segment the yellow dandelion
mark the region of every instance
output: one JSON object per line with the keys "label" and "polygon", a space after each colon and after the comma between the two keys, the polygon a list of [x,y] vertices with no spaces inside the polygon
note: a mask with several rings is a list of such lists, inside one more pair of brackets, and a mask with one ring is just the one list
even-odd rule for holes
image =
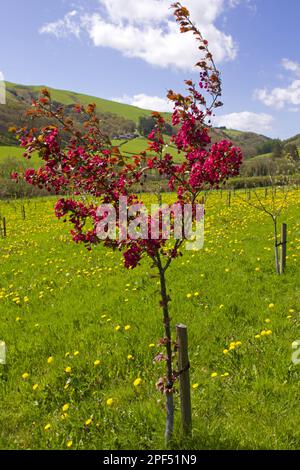
{"label": "yellow dandelion", "polygon": [[106,403],[108,406],[112,406],[114,401],[113,398],[109,398],[109,400],[108,398]]}
{"label": "yellow dandelion", "polygon": [[152,342],[150,345],[149,343],[149,348],[154,348],[155,346],[154,342],[153,344]]}
{"label": "yellow dandelion", "polygon": [[224,305],[222,303],[219,307],[219,309],[223,309],[224,307]]}
{"label": "yellow dandelion", "polygon": [[262,337],[260,336],[262,335],[259,334],[255,335],[256,340],[257,339],[260,339]]}
{"label": "yellow dandelion", "polygon": [[296,311],[293,309],[289,309],[289,313],[294,313]]}
{"label": "yellow dandelion", "polygon": [[218,373],[217,372],[213,372],[212,374],[211,372],[211,377],[214,378],[218,376]]}
{"label": "yellow dandelion", "polygon": [[198,297],[200,295],[199,292],[195,292],[194,295],[196,297]]}
{"label": "yellow dandelion", "polygon": [[116,331],[120,331],[121,328],[120,325],[117,325],[115,328]]}
{"label": "yellow dandelion", "polygon": [[96,360],[94,363],[94,366],[96,366],[100,365],[101,361],[100,360]]}
{"label": "yellow dandelion", "polygon": [[90,418],[85,421],[85,425],[88,426],[92,423],[92,419]]}
{"label": "yellow dandelion", "polygon": [[242,342],[240,341],[238,341],[234,344],[237,346],[241,346],[242,344]]}
{"label": "yellow dandelion", "polygon": [[54,359],[51,355],[47,360],[48,365],[49,364],[53,363]]}
{"label": "yellow dandelion", "polygon": [[73,445],[73,441],[71,440],[69,441],[68,441],[66,445],[67,445],[67,448],[71,448]]}
{"label": "yellow dandelion", "polygon": [[140,385],[141,385],[142,381],[142,379],[141,378],[137,378],[133,383],[134,386],[137,387]]}
{"label": "yellow dandelion", "polygon": [[25,380],[27,380],[29,377],[29,373],[26,372],[22,374],[22,378]]}
{"label": "yellow dandelion", "polygon": [[38,389],[39,385],[38,384],[34,384],[32,388],[34,392],[35,391]]}
{"label": "yellow dandelion", "polygon": [[270,308],[268,309],[274,309],[275,307],[274,303],[270,303],[268,307]]}
{"label": "yellow dandelion", "polygon": [[67,373],[71,373],[72,369],[70,366],[68,366],[63,370]]}
{"label": "yellow dandelion", "polygon": [[75,351],[74,354],[75,357],[79,355],[80,354],[79,351]]}
{"label": "yellow dandelion", "polygon": [[199,388],[199,384],[198,383],[194,383],[193,385],[192,383],[192,389],[196,390],[197,389]]}
{"label": "yellow dandelion", "polygon": [[133,355],[129,354],[127,357],[128,360],[133,360],[134,359]]}
{"label": "yellow dandelion", "polygon": [[266,330],[262,330],[264,331],[261,331],[260,335],[262,336],[266,336]]}
{"label": "yellow dandelion", "polygon": [[190,293],[189,292],[186,296],[188,299],[192,297],[192,294]]}
{"label": "yellow dandelion", "polygon": [[268,330],[264,333],[267,335],[271,335],[272,334],[272,330]]}
{"label": "yellow dandelion", "polygon": [[63,404],[62,410],[63,412],[67,412],[69,410],[70,406],[69,404],[65,404],[64,406]]}
{"label": "yellow dandelion", "polygon": [[265,318],[265,323],[271,323],[271,319],[267,318],[266,320]]}
{"label": "yellow dandelion", "polygon": [[223,352],[224,355],[226,355],[230,352],[229,351],[228,349],[224,349]]}
{"label": "yellow dandelion", "polygon": [[48,424],[45,425],[44,430],[46,431],[50,430],[51,426],[52,425],[48,423]]}
{"label": "yellow dandelion", "polygon": [[131,327],[130,325],[126,325],[124,329],[126,330],[124,331],[129,331]]}

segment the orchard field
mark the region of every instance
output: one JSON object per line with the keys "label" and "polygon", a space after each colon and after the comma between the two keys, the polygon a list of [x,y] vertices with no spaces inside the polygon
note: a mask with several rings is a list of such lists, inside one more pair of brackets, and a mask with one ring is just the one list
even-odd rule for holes
{"label": "orchard field", "polygon": [[[155,388],[155,383],[164,372],[164,363],[153,362],[153,358],[163,349],[157,345],[162,333],[161,309],[159,305],[158,282],[146,258],[134,271],[123,270],[122,255],[97,246],[92,253],[71,241],[67,225],[55,218],[53,211],[55,199],[49,198],[40,200],[0,202],[0,212],[7,220],[7,238],[0,238],[0,339],[7,343],[7,365],[0,365],[0,449],[160,449],[165,447],[163,436],[165,400]],[[172,446],[176,448],[201,449],[300,449],[300,366],[292,363],[292,343],[300,338],[300,191],[295,189],[289,193],[287,207],[282,218],[288,225],[288,247],[287,270],[283,276],[276,275],[273,256],[272,224],[267,215],[243,204],[244,192],[236,193],[228,207],[226,193],[214,192],[206,199],[205,246],[200,252],[185,252],[184,257],[174,260],[174,267],[167,273],[170,290],[172,325],[181,322],[188,326],[191,369],[193,417],[193,438],[182,440],[179,421],[179,398],[176,394],[176,426]],[[144,200],[156,202],[155,197],[145,196]],[[21,205],[25,206],[26,218],[22,217]]]}

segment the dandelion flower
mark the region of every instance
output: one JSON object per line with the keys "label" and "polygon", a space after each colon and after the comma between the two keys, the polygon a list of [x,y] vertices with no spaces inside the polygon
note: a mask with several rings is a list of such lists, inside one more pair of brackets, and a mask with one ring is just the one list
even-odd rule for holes
{"label": "dandelion flower", "polygon": [[120,325],[117,325],[115,328],[116,331],[119,331],[121,329]]}
{"label": "dandelion flower", "polygon": [[224,307],[224,305],[222,303],[219,307],[219,309],[223,309]]}
{"label": "dandelion flower", "polygon": [[96,366],[100,365],[101,361],[100,360],[96,360],[94,363],[94,366]]}
{"label": "dandelion flower", "polygon": [[34,392],[35,391],[38,389],[39,385],[38,384],[34,384],[32,388]]}
{"label": "dandelion flower", "polygon": [[260,339],[262,337],[260,336],[262,335],[259,334],[255,335],[256,340],[257,339]]}
{"label": "dandelion flower", "polygon": [[268,330],[264,333],[267,335],[271,335],[272,334],[272,330]]}
{"label": "dandelion flower", "polygon": [[265,323],[271,323],[271,319],[267,318],[266,320],[265,318]]}
{"label": "dandelion flower", "polygon": [[127,357],[128,360],[133,360],[134,359],[133,355],[129,354]]}
{"label": "dandelion flower", "polygon": [[46,431],[50,430],[51,426],[51,424],[47,423],[49,424],[45,425],[44,430]]}
{"label": "dandelion flower", "polygon": [[126,330],[124,331],[129,331],[131,327],[130,325],[126,325],[124,329]]}
{"label": "dandelion flower", "polygon": [[213,372],[211,375],[212,378],[214,378],[218,376],[218,373],[217,372]]}
{"label": "dandelion flower", "polygon": [[198,383],[194,383],[193,385],[192,383],[192,389],[196,390],[197,389],[199,388],[199,384]]}
{"label": "dandelion flower", "polygon": [[92,419],[90,418],[85,421],[85,425],[88,426],[92,423]]}
{"label": "dandelion flower", "polygon": [[192,294],[190,293],[189,292],[186,296],[188,299],[192,297]]}
{"label": "dandelion flower", "polygon": [[269,305],[269,309],[274,309],[275,306],[274,303],[270,303]]}
{"label": "dandelion flower", "polygon": [[71,440],[67,442],[67,448],[71,448],[73,445],[73,441]]}
{"label": "dandelion flower", "polygon": [[29,373],[26,372],[22,374],[22,378],[25,380],[27,380],[29,377]]}
{"label": "dandelion flower", "polygon": [[65,372],[67,373],[71,373],[72,370],[70,366],[69,366],[65,368]]}
{"label": "dandelion flower", "polygon": [[53,363],[54,359],[51,355],[47,360],[48,365],[49,364]]}
{"label": "dandelion flower", "polygon": [[79,355],[80,354],[79,351],[75,351],[74,354],[75,357]]}
{"label": "dandelion flower", "polygon": [[140,384],[141,386],[142,380],[141,378],[137,378],[134,382],[133,385],[136,387],[138,387]]}
{"label": "dandelion flower", "polygon": [[106,403],[108,406],[112,406],[113,404],[113,398],[109,398]]}
{"label": "dandelion flower", "polygon": [[149,348],[154,348],[155,346],[154,342],[153,344],[152,342],[150,345],[149,343]]}
{"label": "dandelion flower", "polygon": [[226,355],[230,352],[229,351],[228,349],[224,349],[223,352],[224,355]]}
{"label": "dandelion flower", "polygon": [[69,410],[70,406],[69,404],[65,404],[64,406],[63,404],[62,410],[63,412],[67,412]]}

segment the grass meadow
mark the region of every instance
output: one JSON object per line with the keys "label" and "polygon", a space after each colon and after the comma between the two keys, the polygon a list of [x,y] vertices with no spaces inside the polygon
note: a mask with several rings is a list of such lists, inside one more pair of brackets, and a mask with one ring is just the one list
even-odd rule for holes
{"label": "grass meadow", "polygon": [[[7,344],[7,365],[0,365],[0,449],[164,449],[163,439],[165,415],[164,398],[155,388],[155,383],[164,372],[164,363],[154,363],[153,358],[162,349],[157,345],[162,333],[162,322],[156,273],[145,258],[135,270],[126,271],[123,267],[121,254],[99,247],[90,252],[70,240],[68,223],[56,220],[53,212],[55,198],[0,202],[0,214],[7,219],[7,239],[0,238],[0,339]],[[272,224],[268,216],[242,203],[244,193],[236,193],[229,208],[225,193],[212,192],[206,201],[205,246],[200,252],[184,252],[184,256],[175,260],[168,273],[172,326],[180,322],[188,326],[191,369],[193,419],[193,437],[182,439],[180,427],[179,395],[176,395],[176,423],[172,449],[299,449],[300,445],[300,366],[292,363],[292,343],[300,337],[300,190],[292,190],[288,197],[288,206],[281,219],[288,223],[288,247],[287,270],[283,276],[276,276],[273,255]],[[26,218],[22,218],[21,204],[25,204]],[[146,202],[157,201],[151,196],[145,196]]]}

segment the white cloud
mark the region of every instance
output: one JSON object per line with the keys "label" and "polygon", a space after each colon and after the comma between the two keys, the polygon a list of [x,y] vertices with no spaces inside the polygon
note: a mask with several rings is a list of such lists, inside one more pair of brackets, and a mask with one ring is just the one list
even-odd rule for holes
{"label": "white cloud", "polygon": [[295,106],[300,105],[300,80],[294,80],[288,87],[284,88],[277,87],[272,90],[265,89],[259,89],[254,91],[254,97],[260,101],[267,106],[272,107],[278,109],[282,109],[286,105],[290,105]]}
{"label": "white cloud", "polygon": [[66,37],[72,34],[79,38],[81,30],[80,20],[78,23],[79,16],[77,10],[72,10],[64,16],[64,18],[57,21],[46,24],[40,28],[39,33],[45,33],[52,34],[58,38],[61,37]]}
{"label": "white cloud", "polygon": [[155,111],[164,112],[173,112],[173,105],[167,98],[163,98],[156,96],[150,96],[142,93],[131,96],[124,95],[123,97],[115,98],[111,98],[112,100],[117,102],[124,103],[144,109]]}
{"label": "white cloud", "polygon": [[297,112],[295,110],[300,103],[300,79],[294,79],[296,77],[300,77],[300,64],[287,58],[283,58],[281,62],[281,66],[286,70],[291,73],[294,77],[289,79],[290,83],[287,87],[277,87],[270,90],[268,88],[258,89],[254,91],[254,98],[260,101],[268,107],[272,107],[276,109],[281,109],[287,106],[291,106],[287,111],[293,112]]}
{"label": "white cloud", "polygon": [[289,59],[285,58],[283,59],[282,60],[282,67],[287,70],[295,73],[300,76],[300,64]]}
{"label": "white cloud", "polygon": [[243,112],[233,113],[225,115],[217,116],[213,119],[213,124],[217,126],[224,126],[230,129],[237,129],[242,131],[246,131],[260,133],[271,130],[274,119],[270,114],[249,112],[245,111]]}
{"label": "white cloud", "polygon": [[[53,34],[58,37],[73,34],[78,37],[81,31],[86,32],[96,47],[109,47],[117,50],[127,57],[139,58],[153,65],[164,67],[174,67],[180,69],[191,69],[199,58],[193,35],[189,34],[181,35],[169,8],[170,0],[99,0],[99,10],[79,15],[75,10],[69,13],[62,19],[45,25],[40,29],[41,33]],[[226,7],[234,7],[241,2],[239,0],[185,0],[185,4],[189,9],[193,18],[208,41],[216,61],[232,60],[236,57],[237,46],[230,34],[226,34],[214,24]]]}

